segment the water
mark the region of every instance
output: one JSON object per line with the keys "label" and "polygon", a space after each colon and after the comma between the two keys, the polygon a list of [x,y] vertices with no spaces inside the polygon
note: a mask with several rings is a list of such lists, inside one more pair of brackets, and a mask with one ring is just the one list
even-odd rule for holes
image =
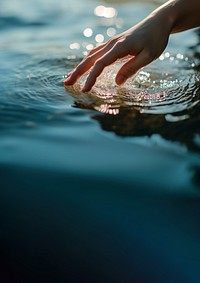
{"label": "water", "polygon": [[[130,108],[131,106],[143,113],[163,114],[178,113],[189,108],[192,108],[199,103],[199,93],[200,87],[199,83],[200,79],[199,74],[193,67],[195,63],[187,57],[184,58],[182,54],[177,54],[176,57],[170,56],[170,52],[166,52],[157,60],[144,68],[131,78],[121,87],[116,86],[115,81],[115,76],[118,71],[129,59],[120,60],[105,69],[103,73],[99,77],[95,85],[89,93],[89,100],[95,100],[93,108],[101,112],[115,115],[120,113],[120,108],[125,107]],[[67,86],[66,89],[79,97],[87,77],[87,73],[73,86]],[[84,93],[80,95],[84,98],[88,95]],[[178,114],[177,119],[180,117],[180,121],[182,116]],[[189,114],[184,116],[189,118]],[[106,111],[103,110],[106,105]]]}
{"label": "water", "polygon": [[115,87],[114,78],[121,61],[107,68],[91,92],[86,94],[80,92],[85,76],[75,86],[64,89],[63,84],[64,76],[75,67],[96,43],[128,28],[140,20],[162,2],[158,1],[105,2],[76,0],[76,2],[46,0],[34,1],[17,0],[11,5],[9,1],[0,0],[0,30],[1,34],[0,51],[0,127],[1,131],[0,148],[0,235],[1,239],[0,252],[0,282],[173,282],[199,282],[200,243],[199,214],[200,163],[199,64],[199,29],[178,34],[171,37],[168,47],[159,59],[142,70],[121,88]]}

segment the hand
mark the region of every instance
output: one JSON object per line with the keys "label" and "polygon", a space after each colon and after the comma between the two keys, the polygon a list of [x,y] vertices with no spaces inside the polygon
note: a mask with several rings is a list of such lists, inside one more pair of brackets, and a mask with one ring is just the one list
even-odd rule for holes
{"label": "hand", "polygon": [[167,44],[171,30],[171,26],[168,21],[168,17],[164,17],[161,15],[152,14],[141,22],[130,29],[116,36],[107,42],[93,49],[88,56],[86,56],[83,60],[68,76],[63,85],[72,85],[86,72],[91,69],[88,76],[82,91],[86,92],[90,91],[92,87],[95,83],[97,78],[101,73],[105,67],[113,63],[118,59],[129,56],[130,60],[124,64],[118,72],[115,80],[118,85],[122,85],[125,81],[136,73],[140,69],[160,56],[164,50]]}

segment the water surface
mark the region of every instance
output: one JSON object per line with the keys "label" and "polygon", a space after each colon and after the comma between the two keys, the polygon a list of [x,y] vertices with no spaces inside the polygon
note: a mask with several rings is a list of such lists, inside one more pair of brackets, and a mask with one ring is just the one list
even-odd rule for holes
{"label": "water surface", "polygon": [[66,90],[63,85],[64,76],[77,65],[93,46],[138,22],[157,6],[162,1],[107,1],[103,3],[98,1],[39,1],[18,0],[12,3],[2,0],[0,4],[0,30],[1,34],[0,51],[0,127],[1,131],[0,148],[0,235],[1,239],[0,252],[1,267],[0,278],[2,282],[158,282],[199,282],[199,240],[200,236],[199,223],[200,124],[199,103],[200,96],[199,71],[199,33],[197,29],[172,36],[166,50],[157,61],[143,69],[122,88],[115,87],[114,77],[121,62],[107,68],[91,93],[83,94],[80,89],[85,77],[73,87]]}

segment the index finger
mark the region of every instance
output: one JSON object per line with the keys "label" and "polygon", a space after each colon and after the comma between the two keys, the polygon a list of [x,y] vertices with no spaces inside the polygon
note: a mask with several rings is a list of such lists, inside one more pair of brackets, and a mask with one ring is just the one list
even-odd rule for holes
{"label": "index finger", "polygon": [[128,55],[126,50],[123,48],[122,48],[121,44],[116,43],[112,48],[112,49],[108,51],[108,52],[95,62],[94,66],[89,74],[84,86],[82,90],[83,92],[87,92],[91,90],[92,87],[95,83],[97,78],[102,72],[104,68],[110,65],[116,61],[116,60],[124,57],[127,55]]}
{"label": "index finger", "polygon": [[95,61],[105,53],[110,46],[108,43],[105,43],[93,49],[88,56],[84,58],[80,64],[73,70],[67,78],[64,83],[66,85],[71,85],[73,84],[85,73],[94,65]]}

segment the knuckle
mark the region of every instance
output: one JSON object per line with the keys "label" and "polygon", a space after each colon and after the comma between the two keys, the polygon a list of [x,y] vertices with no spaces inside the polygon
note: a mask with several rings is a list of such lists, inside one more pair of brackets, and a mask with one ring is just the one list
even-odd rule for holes
{"label": "knuckle", "polygon": [[121,39],[119,40],[115,43],[115,47],[122,47],[124,44],[124,40]]}
{"label": "knuckle", "polygon": [[79,65],[82,69],[82,67],[92,63],[94,60],[93,55],[91,54],[86,57],[84,59],[80,65]]}
{"label": "knuckle", "polygon": [[117,38],[116,36],[108,40],[108,43],[113,44],[115,44],[117,42],[118,38],[118,36]]}
{"label": "knuckle", "polygon": [[88,56],[92,55],[96,52],[101,48],[103,47],[103,43],[101,46],[97,46],[92,49],[88,54]]}
{"label": "knuckle", "polygon": [[114,39],[109,39],[105,45],[106,48],[111,48],[114,44]]}
{"label": "knuckle", "polygon": [[117,43],[118,39],[117,37],[112,37],[114,38],[109,39],[107,42],[106,46],[111,48],[113,46]]}
{"label": "knuckle", "polygon": [[89,52],[87,57],[91,56],[96,50],[96,48],[93,49],[89,51],[91,52]]}
{"label": "knuckle", "polygon": [[115,39],[113,38],[112,38],[107,41],[107,45],[109,45],[113,43]]}
{"label": "knuckle", "polygon": [[84,61],[88,61],[87,62],[92,60],[93,56],[92,58],[92,53],[90,53],[85,59]]}

